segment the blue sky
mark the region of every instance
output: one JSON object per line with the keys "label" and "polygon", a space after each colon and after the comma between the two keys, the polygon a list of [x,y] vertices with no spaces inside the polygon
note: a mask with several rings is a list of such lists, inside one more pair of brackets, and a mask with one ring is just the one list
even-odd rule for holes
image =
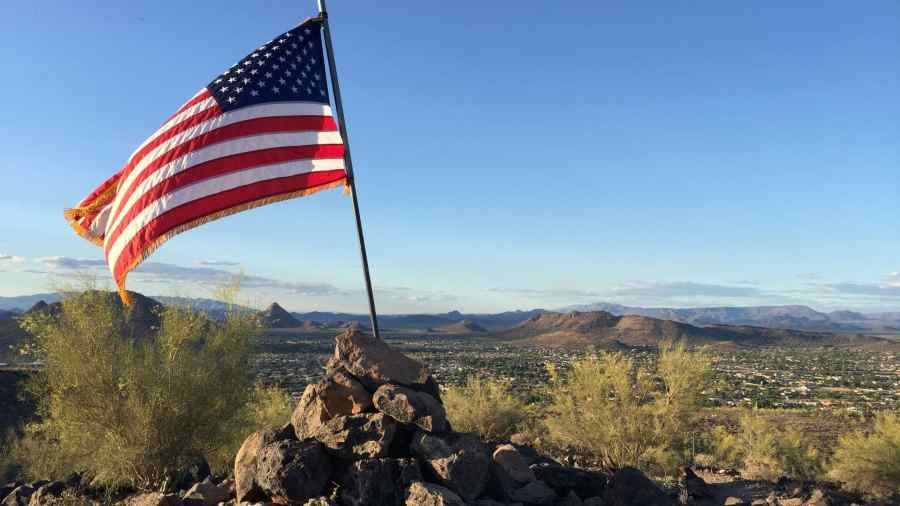
{"label": "blue sky", "polygon": [[[900,310],[900,2],[778,2],[333,2],[329,7],[379,308],[386,312],[477,311],[559,306],[600,300],[653,306],[742,305],[800,303],[820,309]],[[60,214],[122,165],[133,149],[191,94],[249,51],[314,12],[315,2],[271,1],[261,2],[4,2],[0,7],[1,93],[6,119],[0,123],[0,296],[46,291],[88,271],[106,281],[100,250],[73,235]],[[291,309],[365,310],[350,200],[336,190],[263,208],[221,220],[172,239],[130,277],[130,287],[151,294],[206,295],[231,272],[245,272],[245,300],[258,306],[276,299]]]}

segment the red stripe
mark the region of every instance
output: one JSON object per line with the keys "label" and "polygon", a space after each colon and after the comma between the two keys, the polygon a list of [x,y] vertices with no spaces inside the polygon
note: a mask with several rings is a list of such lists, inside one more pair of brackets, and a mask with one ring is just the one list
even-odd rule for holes
{"label": "red stripe", "polygon": [[148,206],[163,196],[186,186],[211,178],[230,173],[293,160],[342,158],[344,154],[344,145],[314,145],[273,148],[237,154],[215,159],[195,166],[163,180],[145,191],[123,217],[113,231],[105,236],[112,238],[107,242],[111,247],[131,221]]}
{"label": "red stripe", "polygon": [[197,104],[210,97],[211,95],[208,89],[204,88],[198,95],[188,101],[163,123],[164,124],[185,110]]}
{"label": "red stripe", "polygon": [[123,178],[128,176],[132,169],[151,151],[162,144],[185,131],[222,114],[224,112],[216,105],[213,106],[188,117],[177,123],[140,148],[128,161],[122,170]]}
{"label": "red stripe", "polygon": [[122,251],[114,267],[114,276],[117,282],[121,281],[126,269],[135,259],[140,257],[142,251],[154,243],[160,237],[179,226],[209,215],[258,200],[297,191],[314,188],[338,181],[346,177],[345,169],[315,172],[268,180],[225,191],[186,203],[168,211],[153,220],[141,229]]}
{"label": "red stripe", "polygon": [[[127,189],[118,189],[123,196],[119,202],[127,202],[131,195],[140,184],[144,180],[158,168],[178,158],[198,149],[217,143],[246,136],[267,133],[298,131],[335,131],[337,127],[332,117],[314,116],[276,116],[272,117],[256,118],[236,123],[212,130],[174,147],[157,158],[145,167]],[[113,222],[122,211],[119,207],[110,218]]]}

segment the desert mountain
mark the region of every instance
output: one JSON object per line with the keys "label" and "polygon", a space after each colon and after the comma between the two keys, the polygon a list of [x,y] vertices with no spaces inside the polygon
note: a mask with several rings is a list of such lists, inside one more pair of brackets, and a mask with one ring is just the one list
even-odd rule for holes
{"label": "desert mountain", "polygon": [[849,335],[745,326],[717,325],[701,327],[679,322],[636,315],[617,316],[605,311],[589,311],[591,312],[545,313],[533,317],[513,328],[496,334],[498,338],[528,344],[559,346],[604,345],[652,346],[665,339],[683,340],[693,345],[719,343],[731,343],[745,345],[788,345],[793,346],[816,345],[888,345],[888,340],[856,334]]}
{"label": "desert mountain", "polygon": [[301,326],[301,322],[295,318],[286,310],[274,301],[267,309],[259,313],[260,322],[267,328],[291,328]]}
{"label": "desert mountain", "polygon": [[429,332],[455,334],[480,333],[487,333],[487,329],[477,323],[470,320],[461,320],[461,321],[435,328],[428,329]]}

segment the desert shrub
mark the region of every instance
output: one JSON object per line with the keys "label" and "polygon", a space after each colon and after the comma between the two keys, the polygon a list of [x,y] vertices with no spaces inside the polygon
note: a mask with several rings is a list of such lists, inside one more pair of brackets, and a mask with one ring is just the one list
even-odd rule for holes
{"label": "desert shrub", "polygon": [[830,464],[829,477],[841,482],[847,489],[882,498],[900,495],[900,413],[883,412],[877,415],[873,428],[869,431],[855,431],[841,436]]}
{"label": "desert shrub", "polygon": [[710,375],[711,365],[705,353],[689,351],[683,344],[662,343],[656,369],[637,367],[632,359],[621,353],[605,353],[575,362],[566,375],[551,367],[548,414],[545,421],[549,434],[557,443],[587,451],[596,456],[603,467],[612,470],[629,465],[667,473],[686,460],[685,451],[690,433],[696,428],[700,395]]}
{"label": "desert shrub", "polygon": [[800,431],[780,428],[755,410],[742,414],[738,431],[734,435],[722,426],[716,426],[704,440],[704,453],[694,460],[700,464],[726,468],[740,468],[744,477],[751,479],[760,479],[773,481],[782,476],[811,480],[819,478],[823,471],[823,460],[819,452]]}
{"label": "desert shrub", "polygon": [[527,418],[527,410],[524,402],[511,392],[509,380],[487,378],[479,376],[469,376],[464,386],[451,387],[441,394],[448,416],[455,430],[466,432],[477,432],[485,439],[495,441],[505,440],[516,431]]}
{"label": "desert shrub", "polygon": [[42,421],[28,426],[20,453],[27,474],[34,477],[63,476],[68,472],[82,472],[99,483],[152,488],[176,476],[178,470],[197,458],[210,458],[230,445],[247,424],[246,406],[253,396],[252,341],[255,327],[248,317],[232,312],[223,323],[215,323],[190,308],[165,307],[159,314],[159,326],[139,333],[127,317],[134,308],[122,308],[114,294],[97,290],[64,297],[60,314],[32,314],[25,321],[45,365],[31,389],[36,392]]}

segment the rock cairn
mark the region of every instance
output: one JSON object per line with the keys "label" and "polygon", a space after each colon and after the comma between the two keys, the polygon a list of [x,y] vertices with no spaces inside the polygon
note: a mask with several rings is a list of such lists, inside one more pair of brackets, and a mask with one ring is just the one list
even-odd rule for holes
{"label": "rock cairn", "polygon": [[[336,337],[334,354],[327,363],[324,379],[305,388],[289,424],[280,429],[257,432],[247,438],[236,456],[234,472],[235,502],[301,505],[337,505],[434,506],[519,504],[524,505],[595,505],[606,504],[601,498],[608,489],[606,475],[563,466],[541,456],[528,447],[511,444],[489,445],[474,434],[453,432],[440,397],[440,388],[424,365],[402,354],[380,340],[354,329]],[[672,504],[666,495],[654,486],[661,504]]]}

